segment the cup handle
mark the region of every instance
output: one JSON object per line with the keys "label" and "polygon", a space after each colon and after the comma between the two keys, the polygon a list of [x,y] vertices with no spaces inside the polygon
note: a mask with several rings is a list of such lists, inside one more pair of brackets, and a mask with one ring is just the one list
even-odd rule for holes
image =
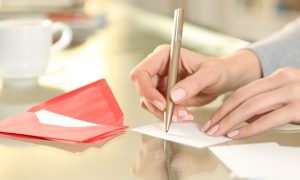
{"label": "cup handle", "polygon": [[52,24],[52,34],[54,34],[60,32],[62,33],[61,38],[51,46],[51,52],[52,54],[60,51],[63,49],[64,49],[71,43],[73,35],[71,28],[67,25],[63,23],[57,22],[56,22]]}

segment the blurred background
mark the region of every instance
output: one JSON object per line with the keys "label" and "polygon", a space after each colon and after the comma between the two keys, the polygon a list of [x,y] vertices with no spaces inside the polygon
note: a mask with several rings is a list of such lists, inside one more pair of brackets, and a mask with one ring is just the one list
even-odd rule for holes
{"label": "blurred background", "polygon": [[149,1],[145,0],[126,0],[134,5],[155,13],[170,15],[172,14],[174,8],[179,6],[186,9],[186,20],[195,24],[205,26],[224,33],[250,41],[254,41],[264,37],[276,30],[277,30],[282,26],[299,15],[300,7],[300,0],[221,0],[166,0],[162,1],[156,0]]}
{"label": "blurred background", "polygon": [[[3,19],[17,17],[46,17],[56,21],[64,21],[71,25],[75,33],[75,37],[74,41],[80,42],[85,40],[87,36],[94,32],[98,28],[104,27],[111,9],[117,4],[123,4],[120,6],[130,6],[141,11],[135,11],[135,18],[145,18],[137,13],[148,12],[155,16],[159,15],[172,17],[173,9],[180,6],[186,10],[186,21],[204,27],[232,36],[237,37],[249,41],[254,41],[264,37],[277,30],[285,24],[298,16],[300,9],[300,0],[209,0],[121,0],[42,0],[0,0],[0,18]],[[156,23],[151,21],[151,26],[156,26]]]}
{"label": "blurred background", "polygon": [[[183,47],[206,55],[219,56],[228,54],[253,42],[269,35],[300,15],[300,0],[172,0],[0,0],[0,19],[19,18],[45,18],[66,23],[72,28],[74,36],[73,41],[69,48],[56,54],[52,54],[46,73],[39,78],[39,83],[43,85],[58,88],[65,92],[100,78],[106,78],[116,90],[124,86],[132,88],[129,78],[130,70],[157,46],[161,44],[170,44],[174,9],[178,7],[185,8],[185,21],[183,33]],[[0,102],[5,102],[2,98],[7,98],[7,94],[0,92]],[[56,34],[54,41],[59,38],[61,34]],[[128,105],[128,101],[124,101],[124,108]],[[38,92],[32,94],[37,96]],[[10,88],[7,92],[11,92]]]}
{"label": "blurred background", "polygon": [[[114,89],[121,89],[126,86],[132,88],[129,78],[130,70],[157,46],[161,44],[170,44],[174,9],[180,7],[185,9],[185,21],[183,33],[183,47],[206,55],[219,56],[225,55],[245,46],[249,43],[267,36],[299,16],[300,10],[300,0],[181,0],[0,0],[0,19],[19,18],[44,18],[64,22],[72,28],[74,36],[73,41],[69,48],[56,54],[52,54],[46,73],[39,78],[39,83],[48,87],[54,87],[64,91],[68,91],[100,78],[106,78]],[[0,102],[6,102],[7,96],[4,91],[0,93]],[[132,98],[123,102],[125,108]],[[56,34],[54,41],[59,38],[61,34]],[[49,96],[37,99],[39,102]],[[31,93],[36,97],[40,93]],[[20,111],[26,108],[21,106]],[[32,41],[32,46],[36,45]],[[48,93],[52,98],[52,93]],[[30,105],[26,104],[27,109]],[[11,92],[10,88],[7,92]]]}

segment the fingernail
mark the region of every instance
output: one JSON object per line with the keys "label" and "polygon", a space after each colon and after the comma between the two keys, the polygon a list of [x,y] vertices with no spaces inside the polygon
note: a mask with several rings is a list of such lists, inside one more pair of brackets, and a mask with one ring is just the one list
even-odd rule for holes
{"label": "fingernail", "polygon": [[171,93],[171,96],[172,100],[176,102],[180,100],[186,96],[186,92],[183,88],[179,88],[177,89]]}
{"label": "fingernail", "polygon": [[194,116],[192,114],[188,114],[180,119],[184,120],[182,121],[190,121],[194,119]]}
{"label": "fingernail", "polygon": [[176,122],[174,123],[178,122],[178,119],[176,115],[173,115],[172,118],[172,122]]}
{"label": "fingernail", "polygon": [[161,102],[157,100],[153,100],[152,104],[157,108],[162,111],[164,110],[164,106]]}
{"label": "fingernail", "polygon": [[204,125],[201,130],[203,132],[207,131],[211,124],[211,120],[208,120]]}
{"label": "fingernail", "polygon": [[216,125],[208,131],[207,134],[211,136],[211,135],[215,134],[215,132],[219,129],[219,125]]}
{"label": "fingernail", "polygon": [[180,159],[174,159],[171,164],[171,165],[173,168],[177,168],[180,169],[185,167],[186,166],[186,162],[184,160]]}
{"label": "fingernail", "polygon": [[227,136],[231,138],[238,135],[239,134],[239,130],[234,130],[236,131],[233,131],[227,134]]}
{"label": "fingernail", "polygon": [[163,151],[160,150],[154,153],[154,159],[159,160],[160,160],[164,159],[165,155]]}
{"label": "fingernail", "polygon": [[178,110],[177,112],[179,117],[181,118],[187,116],[188,114],[186,110]]}

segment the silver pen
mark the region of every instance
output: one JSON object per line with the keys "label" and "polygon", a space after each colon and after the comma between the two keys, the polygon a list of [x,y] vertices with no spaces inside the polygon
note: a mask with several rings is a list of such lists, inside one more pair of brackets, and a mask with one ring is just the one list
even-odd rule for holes
{"label": "silver pen", "polygon": [[180,61],[181,59],[180,53],[183,27],[184,17],[184,10],[179,8],[174,11],[174,16],[173,29],[171,45],[170,54],[169,64],[168,75],[167,89],[166,102],[167,100],[166,108],[164,114],[165,133],[166,132],[168,132],[172,121],[172,119],[174,108],[174,104],[172,100],[171,99],[170,93],[171,89],[175,84],[177,81],[178,74]]}

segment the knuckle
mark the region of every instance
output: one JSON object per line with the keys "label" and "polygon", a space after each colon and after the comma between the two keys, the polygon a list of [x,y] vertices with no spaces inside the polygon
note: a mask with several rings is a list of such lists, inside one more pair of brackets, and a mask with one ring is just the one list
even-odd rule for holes
{"label": "knuckle", "polygon": [[165,51],[170,49],[170,45],[166,44],[162,44],[158,46],[154,49],[154,52],[159,51]]}
{"label": "knuckle", "polygon": [[255,101],[257,100],[254,99],[252,100],[250,100],[242,104],[240,108],[241,108],[241,112],[243,112],[251,109],[256,105]]}
{"label": "knuckle", "polygon": [[203,64],[203,68],[202,66],[203,69],[204,67],[207,72],[207,74],[211,74],[209,75],[214,76],[213,79],[217,79],[216,78],[220,73],[220,68],[218,63],[212,62],[211,63],[207,63]]}
{"label": "knuckle", "polygon": [[208,63],[207,65],[208,71],[209,71],[213,74],[219,73],[218,64],[216,63]]}
{"label": "knuckle", "polygon": [[147,95],[147,88],[139,88],[138,91],[139,96],[144,97],[148,96]]}
{"label": "knuckle", "polygon": [[192,79],[191,81],[190,88],[187,88],[188,93],[187,91],[187,93],[190,94],[192,93],[188,91],[198,89],[199,85],[199,81],[196,79]]}
{"label": "knuckle", "polygon": [[277,71],[276,72],[278,76],[284,80],[290,81],[293,82],[297,80],[298,78],[299,80],[299,75],[297,73],[296,69],[292,67],[284,67],[286,68],[282,68]]}
{"label": "knuckle", "polygon": [[132,81],[136,81],[135,80],[137,76],[137,71],[139,71],[135,68],[131,70],[130,74],[130,78]]}
{"label": "knuckle", "polygon": [[141,107],[144,107],[142,108],[146,107],[144,102],[143,99],[140,99],[139,103]]}
{"label": "knuckle", "polygon": [[298,100],[299,96],[300,88],[300,83],[296,83],[289,85],[290,86],[286,89],[288,89],[287,93],[291,93],[295,98],[296,96]]}
{"label": "knuckle", "polygon": [[244,95],[243,91],[244,92],[243,88],[239,88],[241,89],[236,90],[236,92],[228,99],[234,102],[241,102],[243,98],[243,93]]}
{"label": "knuckle", "polygon": [[246,137],[253,135],[254,135],[255,129],[254,131],[253,125],[247,125],[244,129],[243,136]]}
{"label": "knuckle", "polygon": [[152,99],[153,93],[153,88],[151,87],[141,87],[143,88],[138,88],[137,93],[138,91],[139,96],[143,97],[144,99],[144,100],[148,101]]}
{"label": "knuckle", "polygon": [[[246,103],[241,104],[239,108],[239,112],[243,113],[244,112],[249,112],[253,113],[255,109],[255,107],[257,103],[255,103],[255,100],[250,100],[248,101],[244,102]],[[244,113],[247,114],[249,113]]]}

